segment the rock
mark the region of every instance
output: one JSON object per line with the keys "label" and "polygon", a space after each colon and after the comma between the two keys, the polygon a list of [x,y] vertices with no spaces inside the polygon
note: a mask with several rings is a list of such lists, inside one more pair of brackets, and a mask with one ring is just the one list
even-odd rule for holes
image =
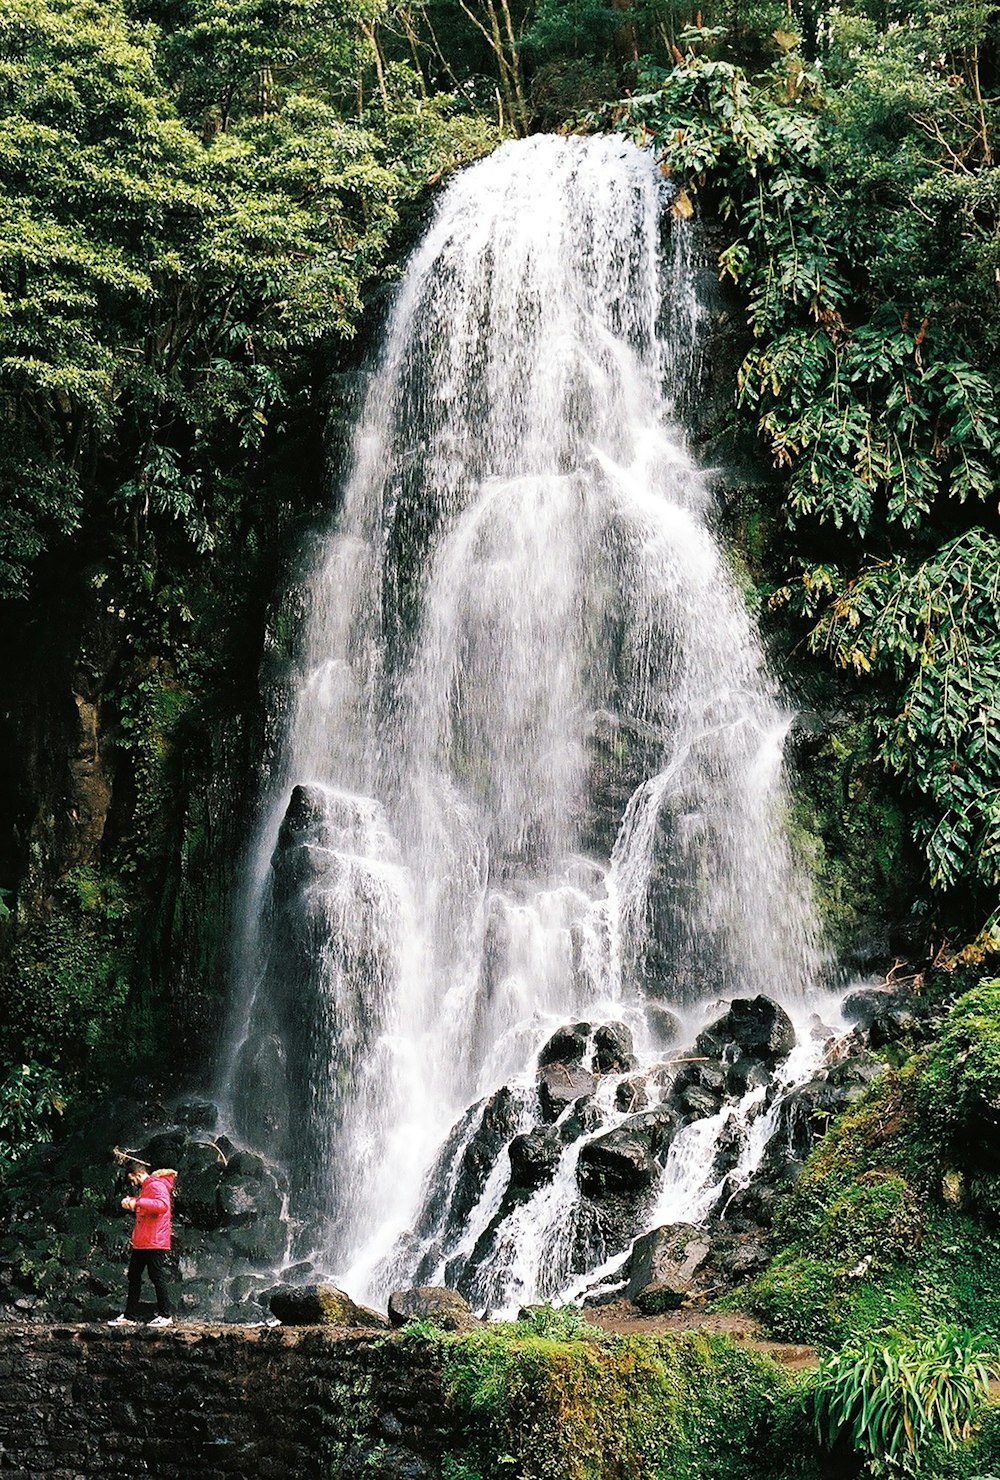
{"label": "rock", "polygon": [[577,1179],[582,1191],[589,1196],[599,1198],[610,1193],[638,1191],[649,1187],[659,1175],[678,1122],[669,1109],[662,1106],[630,1117],[619,1127],[585,1144],[581,1151],[577,1168]]}
{"label": "rock", "polygon": [[190,1226],[206,1229],[217,1227],[223,1218],[219,1200],[219,1191],[224,1169],[222,1157],[214,1146],[189,1141],[183,1146],[174,1162],[165,1164],[174,1166],[177,1171],[175,1205],[178,1215]]}
{"label": "rock", "polygon": [[879,1048],[920,1033],[925,1017],[925,1010],[908,989],[889,986],[879,986],[857,990],[845,998],[841,1009],[847,1021],[855,1023],[873,1048]]}
{"label": "rock", "polygon": [[576,1099],[593,1094],[596,1087],[596,1078],[584,1069],[555,1061],[539,1070],[537,1083],[542,1119],[549,1122],[555,1121]]}
{"label": "rock", "polygon": [[636,1240],[627,1266],[628,1278],[626,1294],[644,1314],[652,1315],[680,1307],[693,1291],[695,1276],[706,1262],[711,1252],[711,1243],[704,1231],[692,1225],[681,1223],[658,1228]]}
{"label": "rock", "polygon": [[730,1284],[741,1284],[754,1277],[766,1267],[772,1257],[772,1251],[765,1238],[756,1233],[747,1233],[731,1239],[713,1242],[713,1265]]}
{"label": "rock", "polygon": [[794,1027],[786,1012],[775,1002],[761,994],[753,999],[734,998],[728,1012],[705,1030],[696,1040],[696,1052],[710,1058],[734,1057],[745,1055],[762,1061],[771,1067],[789,1054],[796,1041]]}
{"label": "rock", "polygon": [[803,1160],[833,1118],[861,1097],[870,1081],[884,1070],[884,1065],[865,1055],[856,1055],[820,1070],[814,1077],[785,1096],[778,1107],[774,1141],[783,1145],[797,1160]]}
{"label": "rock", "polygon": [[520,1121],[521,1099],[505,1087],[471,1107],[452,1130],[425,1182],[427,1195],[414,1226],[418,1241],[428,1246],[428,1268],[436,1268],[441,1256],[461,1234],[469,1214],[481,1196],[491,1171],[515,1132]]}
{"label": "rock", "polygon": [[747,1055],[740,1055],[728,1069],[725,1078],[726,1091],[729,1095],[741,1098],[753,1089],[766,1088],[771,1082],[771,1070],[763,1060]]}
{"label": "rock", "polygon": [[271,1170],[260,1156],[248,1151],[239,1151],[232,1156],[224,1167],[217,1192],[217,1200],[222,1221],[229,1224],[244,1224],[256,1218],[274,1218],[280,1216],[282,1208],[282,1194]]}
{"label": "rock", "polygon": [[273,1315],[284,1325],[337,1327],[341,1328],[382,1327],[386,1325],[385,1319],[358,1305],[333,1284],[317,1283],[304,1286],[280,1286],[270,1291],[267,1297],[267,1304]]}
{"label": "rock", "polygon": [[568,1145],[586,1136],[592,1135],[599,1130],[604,1122],[600,1109],[592,1099],[582,1098],[575,1101],[569,1113],[565,1114],[555,1129],[563,1146]]}
{"label": "rock", "polygon": [[594,1034],[594,1065],[598,1074],[625,1073],[635,1068],[637,1063],[633,1053],[633,1043],[631,1031],[624,1023],[616,1021],[599,1026]]}
{"label": "rock", "polygon": [[712,1165],[711,1175],[713,1182],[721,1181],[738,1163],[747,1142],[747,1129],[734,1118],[730,1118],[721,1131],[716,1142],[716,1150]]}
{"label": "rock", "polygon": [[683,1031],[681,1019],[673,1012],[659,1004],[647,1003],[645,1010],[647,1023],[655,1041],[659,1047],[664,1048],[678,1042]]}
{"label": "rock", "polygon": [[580,1022],[561,1027],[546,1043],[539,1054],[538,1063],[539,1069],[551,1064],[577,1065],[581,1064],[588,1045],[591,1029],[591,1024]]}
{"label": "rock", "polygon": [[555,1131],[549,1128],[538,1128],[529,1133],[516,1136],[510,1143],[509,1152],[511,1167],[510,1187],[521,1190],[534,1190],[552,1178],[563,1151],[562,1141]]}
{"label": "rock", "polygon": [[623,1080],[617,1087],[615,1095],[615,1105],[618,1110],[627,1113],[633,1113],[644,1109],[650,1104],[650,1097],[648,1084],[645,1078],[638,1076]]}
{"label": "rock", "polygon": [[219,1110],[214,1102],[195,1099],[177,1104],[175,1115],[178,1123],[190,1130],[208,1133],[214,1130],[218,1122]]}
{"label": "rock", "polygon": [[427,1320],[445,1330],[460,1330],[478,1323],[465,1299],[454,1290],[433,1286],[423,1286],[394,1292],[389,1298],[388,1313],[391,1325],[399,1327],[414,1319]]}
{"label": "rock", "polygon": [[336,1471],[341,1480],[369,1480],[376,1475],[379,1480],[440,1480],[440,1467],[401,1444],[388,1444],[383,1441],[373,1448],[360,1443],[353,1444],[346,1452]]}
{"label": "rock", "polygon": [[718,1113],[723,1103],[726,1085],[726,1074],[718,1064],[690,1062],[680,1066],[669,1090],[668,1101],[682,1124]]}

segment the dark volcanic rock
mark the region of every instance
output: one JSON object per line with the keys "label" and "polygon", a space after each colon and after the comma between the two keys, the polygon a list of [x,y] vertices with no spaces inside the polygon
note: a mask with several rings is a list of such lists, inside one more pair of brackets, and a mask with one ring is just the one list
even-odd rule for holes
{"label": "dark volcanic rock", "polygon": [[637,1062],[634,1056],[632,1034],[626,1024],[619,1022],[611,1022],[598,1027],[594,1035],[594,1065],[598,1073],[602,1074],[627,1072],[635,1068]]}
{"label": "dark volcanic rock", "polygon": [[511,1170],[510,1187],[521,1190],[533,1190],[542,1185],[553,1176],[564,1148],[561,1139],[553,1129],[546,1128],[519,1135],[512,1140],[509,1147]]}
{"label": "dark volcanic rock", "polygon": [[905,1038],[919,1035],[926,1019],[926,1010],[909,989],[889,986],[880,986],[853,991],[843,1002],[842,1011],[845,1018],[856,1025],[867,1038],[872,1047],[877,1049]]}
{"label": "dark volcanic rock", "polygon": [[282,1324],[295,1326],[310,1325],[351,1328],[362,1327],[383,1327],[387,1324],[384,1318],[366,1308],[358,1306],[343,1292],[331,1284],[318,1283],[304,1286],[280,1286],[269,1293],[268,1304],[271,1311]]}
{"label": "dark volcanic rock", "polygon": [[704,1063],[692,1062],[680,1066],[669,1091],[668,1102],[683,1123],[715,1114],[719,1111],[724,1100],[726,1088],[726,1073],[717,1063],[711,1062]]}
{"label": "dark volcanic rock", "polygon": [[752,999],[733,998],[728,1012],[700,1034],[696,1044],[696,1052],[710,1058],[735,1057],[733,1051],[772,1066],[788,1055],[796,1042],[794,1027],[787,1014],[777,1003],[762,995]]}
{"label": "dark volcanic rock", "polygon": [[821,1070],[811,1079],[786,1095],[779,1104],[774,1140],[798,1160],[803,1160],[833,1118],[861,1097],[870,1081],[884,1070],[884,1065],[863,1053],[838,1062]]}
{"label": "dark volcanic rock", "polygon": [[191,1226],[204,1229],[214,1228],[222,1221],[223,1212],[219,1199],[219,1191],[226,1166],[223,1157],[215,1146],[192,1141],[182,1147],[173,1165],[178,1172],[175,1190],[175,1205],[178,1215]]}
{"label": "dark volcanic rock", "polygon": [[568,1065],[577,1065],[581,1064],[588,1045],[591,1029],[590,1023],[579,1022],[561,1027],[547,1042],[539,1053],[538,1064],[540,1068],[557,1063]]}
{"label": "dark volcanic rock", "polygon": [[668,1108],[662,1106],[630,1117],[619,1127],[585,1144],[581,1151],[577,1171],[578,1182],[583,1192],[592,1197],[625,1191],[638,1191],[648,1188],[659,1174],[671,1141],[678,1127],[677,1119]]}
{"label": "dark volcanic rock", "polygon": [[425,1183],[428,1193],[416,1223],[416,1232],[420,1239],[438,1238],[446,1246],[460,1229],[482,1194],[491,1170],[517,1128],[521,1102],[509,1087],[504,1087],[471,1107],[452,1130]]}
{"label": "dark volcanic rock", "polygon": [[646,1020],[656,1042],[662,1049],[677,1043],[683,1030],[681,1019],[668,1009],[659,1004],[647,1003],[645,1010]]}
{"label": "dark volcanic rock", "polygon": [[688,1224],[681,1223],[661,1227],[637,1239],[626,1267],[628,1276],[626,1294],[640,1310],[649,1315],[680,1307],[692,1292],[696,1274],[705,1264],[711,1252],[711,1243],[705,1231]]}
{"label": "dark volcanic rock", "polygon": [[650,1093],[647,1080],[643,1077],[638,1076],[624,1080],[618,1085],[615,1096],[615,1105],[618,1110],[631,1113],[645,1109],[650,1104]]}
{"label": "dark volcanic rock", "polygon": [[455,1291],[435,1286],[424,1286],[394,1292],[389,1298],[388,1309],[390,1323],[394,1326],[402,1326],[413,1319],[425,1319],[446,1330],[459,1330],[478,1323],[466,1300]]}
{"label": "dark volcanic rock", "polygon": [[596,1087],[596,1078],[584,1069],[556,1061],[541,1068],[538,1074],[538,1093],[543,1121],[555,1121],[577,1098],[592,1095]]}

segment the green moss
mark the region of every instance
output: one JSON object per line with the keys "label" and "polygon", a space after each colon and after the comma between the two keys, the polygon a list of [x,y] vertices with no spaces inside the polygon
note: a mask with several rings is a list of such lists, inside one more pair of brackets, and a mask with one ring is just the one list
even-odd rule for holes
{"label": "green moss", "polygon": [[838,944],[849,945],[869,928],[876,929],[882,920],[905,917],[919,888],[919,861],[912,840],[912,824],[895,784],[877,758],[877,738],[872,717],[864,714],[830,723],[831,728],[800,740],[791,831],[817,879],[817,894],[829,935]]}
{"label": "green moss", "polygon": [[521,1480],[738,1480],[813,1475],[814,1448],[795,1384],[768,1359],[739,1348],[724,1338],[689,1334],[651,1338],[606,1336],[592,1329],[569,1340],[539,1335],[520,1325],[491,1327],[441,1340],[445,1389],[460,1439],[444,1470],[447,1480],[494,1480],[515,1474]]}
{"label": "green moss", "polygon": [[872,1334],[887,1329],[915,1333],[929,1322],[954,1324],[1000,1340],[1000,1170],[988,1165],[993,1143],[987,1131],[1000,1090],[1000,986],[988,982],[961,997],[950,1010],[939,1045],[899,1070],[889,1070],[825,1135],[810,1156],[795,1189],[775,1219],[775,1233],[782,1250],[748,1291],[748,1304],[778,1338],[837,1346],[850,1335]]}
{"label": "green moss", "polygon": [[12,1059],[34,1058],[74,1076],[110,1046],[112,1037],[118,1032],[129,981],[128,906],[118,879],[90,868],[79,868],[69,873],[56,890],[51,912],[19,937],[2,986],[5,1015],[2,1040]]}
{"label": "green moss", "polygon": [[981,983],[956,1001],[951,1009],[939,1041],[922,1074],[919,1089],[919,1111],[945,1151],[963,1168],[988,1176],[1000,1171],[1000,986],[1000,979]]}

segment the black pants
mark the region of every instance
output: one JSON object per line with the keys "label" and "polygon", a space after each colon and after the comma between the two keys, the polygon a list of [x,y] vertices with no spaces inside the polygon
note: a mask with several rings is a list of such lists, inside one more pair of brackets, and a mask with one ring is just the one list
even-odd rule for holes
{"label": "black pants", "polygon": [[141,1283],[143,1270],[147,1268],[156,1294],[158,1314],[164,1316],[172,1314],[166,1283],[166,1269],[167,1251],[156,1249],[132,1249],[127,1272],[127,1298],[125,1315],[131,1319],[137,1318],[139,1313]]}

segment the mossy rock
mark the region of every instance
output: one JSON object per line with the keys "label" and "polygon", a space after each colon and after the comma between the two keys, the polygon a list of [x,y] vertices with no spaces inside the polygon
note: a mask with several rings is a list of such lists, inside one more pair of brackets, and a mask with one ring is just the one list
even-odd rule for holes
{"label": "mossy rock", "polygon": [[283,1325],[337,1327],[341,1328],[382,1327],[388,1323],[377,1313],[355,1304],[348,1295],[331,1284],[318,1283],[301,1287],[281,1286],[271,1292],[268,1303],[272,1313]]}

